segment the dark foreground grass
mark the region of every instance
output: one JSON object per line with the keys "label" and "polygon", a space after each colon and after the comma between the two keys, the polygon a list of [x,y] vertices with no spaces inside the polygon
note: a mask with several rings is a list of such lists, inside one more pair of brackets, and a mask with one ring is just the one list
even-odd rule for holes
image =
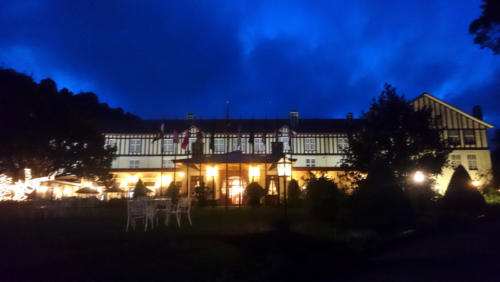
{"label": "dark foreground grass", "polygon": [[[288,231],[282,228],[283,213],[281,209],[262,208],[258,209],[242,208],[231,208],[227,211],[222,208],[203,208],[193,210],[193,228],[184,219],[180,229],[173,223],[168,227],[163,227],[147,232],[138,231],[125,233],[125,210],[121,208],[102,208],[90,213],[81,211],[67,216],[42,218],[27,207],[22,207],[23,211],[3,208],[0,218],[2,256],[0,267],[2,281],[37,280],[56,281],[129,281],[133,280],[194,281],[260,281],[292,279],[315,280],[324,277],[334,269],[344,269],[357,259],[357,253],[345,245],[329,241],[320,236],[316,237]],[[296,222],[308,221],[303,210],[289,210],[289,219]]]}

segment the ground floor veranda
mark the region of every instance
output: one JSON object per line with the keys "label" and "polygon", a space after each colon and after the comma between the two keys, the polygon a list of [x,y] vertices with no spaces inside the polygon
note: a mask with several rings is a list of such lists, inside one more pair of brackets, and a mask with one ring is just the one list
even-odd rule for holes
{"label": "ground floor veranda", "polygon": [[339,174],[344,172],[337,168],[293,167],[294,159],[286,157],[252,157],[230,155],[227,159],[223,156],[198,159],[186,159],[176,160],[176,168],[142,169],[124,169],[112,171],[116,178],[116,182],[124,192],[120,197],[130,197],[138,180],[141,179],[150,192],[152,196],[164,194],[173,181],[179,187],[181,195],[195,197],[197,188],[203,184],[207,190],[207,199],[224,202],[229,197],[229,203],[234,204],[244,203],[245,195],[245,188],[249,183],[256,182],[266,190],[266,200],[278,203],[284,199],[286,189],[291,179],[296,180],[301,188],[305,188],[306,180],[310,178],[311,174],[324,175],[332,179],[339,179]]}

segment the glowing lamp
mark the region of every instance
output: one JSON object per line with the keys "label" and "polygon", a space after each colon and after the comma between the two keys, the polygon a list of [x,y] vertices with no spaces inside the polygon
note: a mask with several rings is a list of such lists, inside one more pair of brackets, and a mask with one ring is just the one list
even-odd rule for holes
{"label": "glowing lamp", "polygon": [[279,163],[277,167],[278,171],[278,175],[281,176],[290,176],[291,174],[291,164],[289,163],[284,163],[286,164],[280,163]]}
{"label": "glowing lamp", "polygon": [[472,180],[472,185],[475,187],[479,187],[480,185],[480,181],[476,180],[474,180],[473,182]]}
{"label": "glowing lamp", "polygon": [[216,177],[218,174],[217,167],[215,166],[213,167],[207,166],[206,171],[206,176],[209,177]]}
{"label": "glowing lamp", "polygon": [[424,182],[425,178],[425,175],[420,171],[416,171],[413,177],[413,179],[416,183],[420,183]]}
{"label": "glowing lamp", "polygon": [[185,172],[179,172],[178,176],[179,174],[179,177],[183,178],[181,177],[184,177],[185,174],[183,173]]}

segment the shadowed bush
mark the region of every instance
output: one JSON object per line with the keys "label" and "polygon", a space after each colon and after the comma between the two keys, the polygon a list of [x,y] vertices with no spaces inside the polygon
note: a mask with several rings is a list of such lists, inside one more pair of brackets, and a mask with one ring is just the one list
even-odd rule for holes
{"label": "shadowed bush", "polygon": [[336,221],[340,211],[344,206],[346,196],[337,186],[333,181],[324,176],[318,177],[312,175],[308,180],[307,178],[306,199],[307,205],[312,215],[329,220]]}
{"label": "shadowed bush", "polygon": [[353,223],[361,227],[372,228],[378,230],[385,230],[398,229],[410,226],[414,223],[414,212],[408,198],[402,190],[397,184],[396,179],[392,171],[382,163],[374,164],[368,173],[367,179],[361,182],[359,187],[354,193],[352,197],[352,211]]}
{"label": "shadowed bush", "polygon": [[253,207],[255,207],[260,206],[260,202],[261,198],[265,196],[265,191],[258,183],[254,182],[252,182],[246,187],[245,192],[248,198],[248,204]]}
{"label": "shadowed bush", "polygon": [[288,198],[288,202],[291,207],[297,207],[301,206],[301,190],[296,180],[293,179],[289,182],[288,187],[288,192],[287,190]]}
{"label": "shadowed bush", "polygon": [[171,198],[172,202],[172,203],[176,204],[177,203],[180,196],[179,194],[180,188],[181,187],[177,186],[174,182],[171,182],[167,190],[166,195],[167,197]]}
{"label": "shadowed bush", "polygon": [[477,216],[485,212],[486,206],[484,198],[478,190],[472,185],[472,181],[468,173],[463,166],[459,165],[456,169],[451,179],[445,194],[442,200],[442,207],[444,211],[458,215]]}
{"label": "shadowed bush", "polygon": [[148,190],[141,179],[139,179],[135,186],[133,194],[133,199],[135,199],[139,197],[143,197],[147,196]]}

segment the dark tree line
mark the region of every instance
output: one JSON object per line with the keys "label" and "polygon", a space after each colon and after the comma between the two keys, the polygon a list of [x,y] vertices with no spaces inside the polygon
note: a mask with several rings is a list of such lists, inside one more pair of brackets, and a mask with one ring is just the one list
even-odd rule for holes
{"label": "dark tree line", "polygon": [[0,173],[4,173],[17,179],[24,177],[24,168],[31,168],[33,177],[44,176],[51,174],[62,175],[73,175],[97,180],[108,185],[112,180],[109,171],[114,155],[114,148],[106,147],[104,137],[101,133],[101,125],[103,121],[116,120],[135,120],[140,118],[133,115],[126,113],[121,109],[113,109],[104,103],[99,103],[97,96],[90,92],[75,94],[65,89],[57,90],[56,83],[50,79],[45,79],[37,83],[29,76],[10,69],[0,69],[0,131],[3,135],[0,139]]}
{"label": "dark tree line", "polygon": [[500,1],[496,0],[483,0],[483,5],[481,5],[482,13],[480,17],[476,19],[470,24],[469,29],[469,34],[475,35],[474,39],[474,43],[479,44],[483,48],[488,48],[492,50],[495,55],[500,55]]}

